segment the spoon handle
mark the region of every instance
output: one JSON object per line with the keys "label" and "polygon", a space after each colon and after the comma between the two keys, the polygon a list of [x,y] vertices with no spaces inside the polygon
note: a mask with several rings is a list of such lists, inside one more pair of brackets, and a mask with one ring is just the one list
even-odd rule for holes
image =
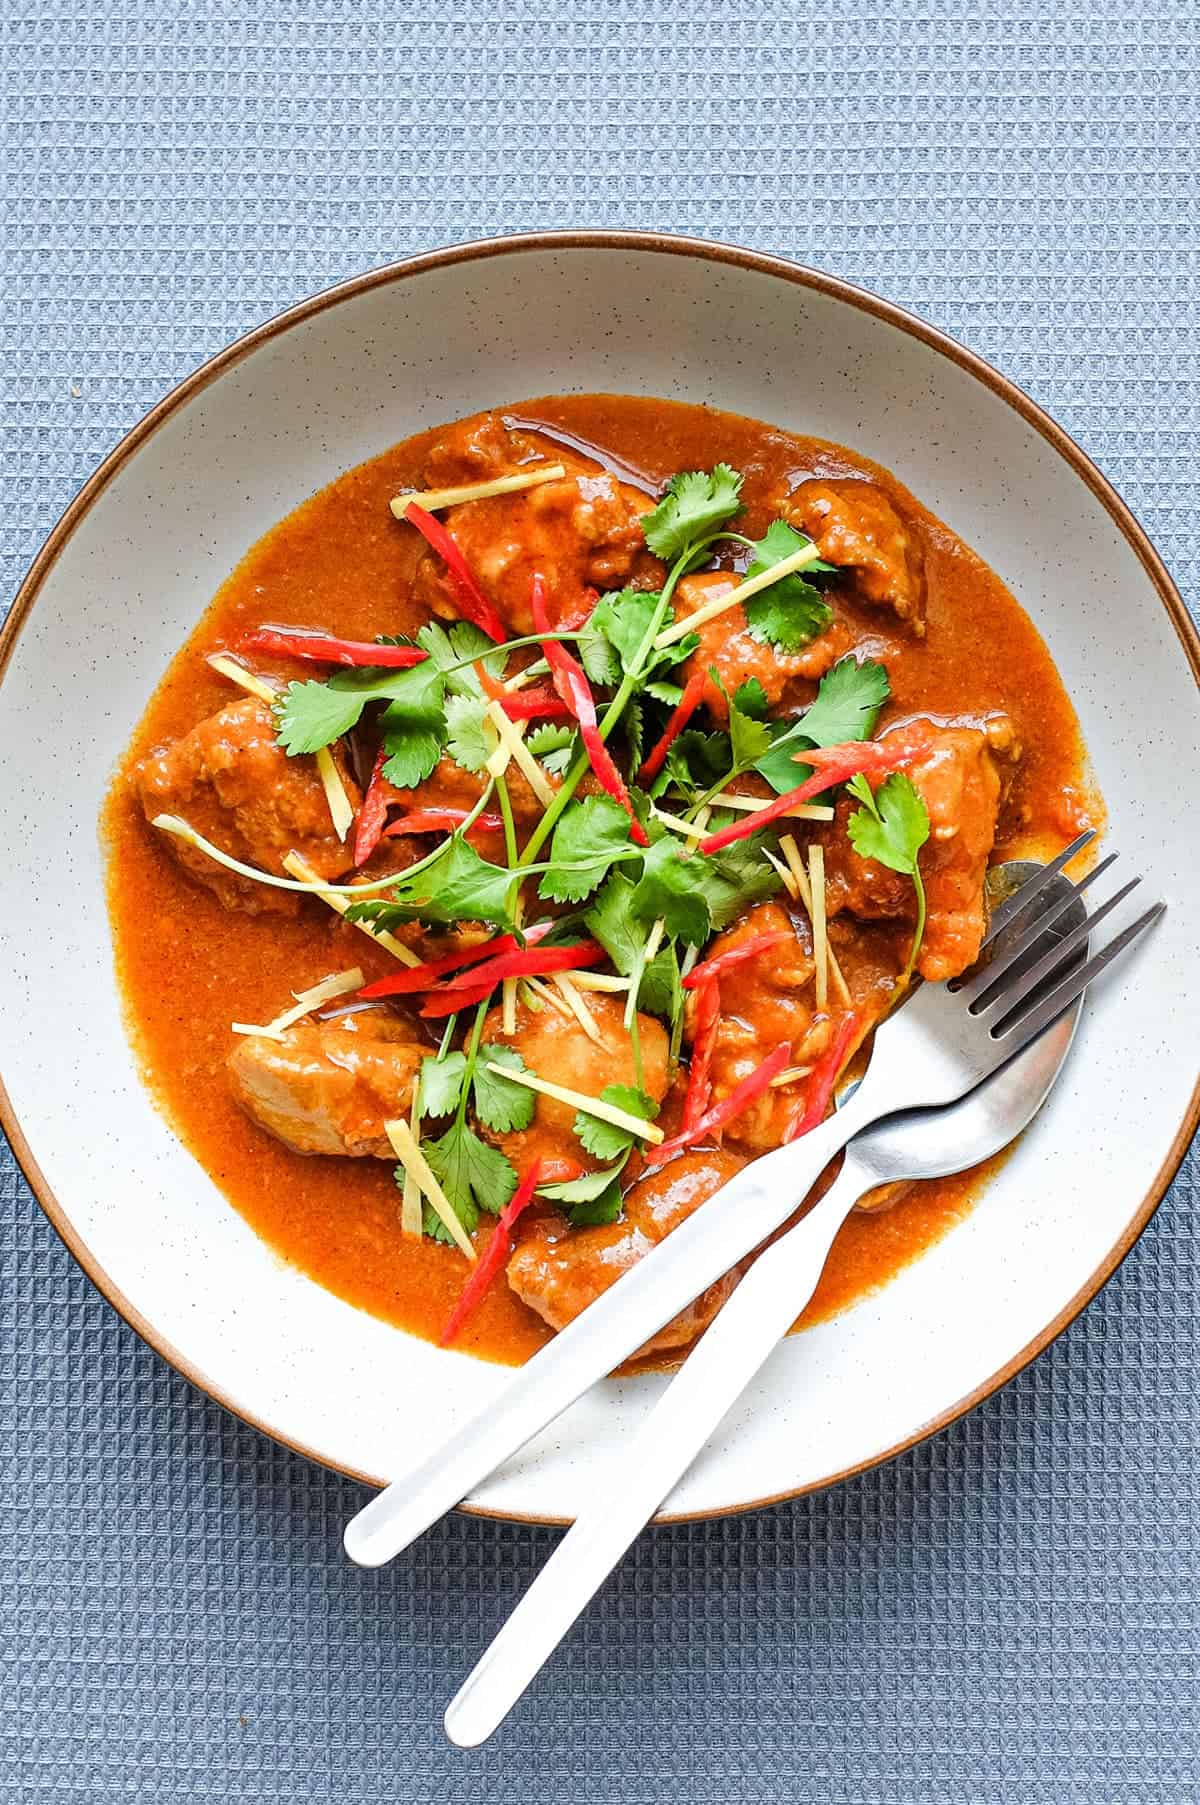
{"label": "spoon handle", "polygon": [[557,1548],[447,1708],[446,1733],[457,1746],[476,1747],[498,1727],[620,1559],[688,1468],[814,1293],[834,1237],[857,1200],[879,1179],[855,1161],[852,1146],[838,1179],[811,1212],[755,1262],[631,1440],[618,1451],[608,1478]]}

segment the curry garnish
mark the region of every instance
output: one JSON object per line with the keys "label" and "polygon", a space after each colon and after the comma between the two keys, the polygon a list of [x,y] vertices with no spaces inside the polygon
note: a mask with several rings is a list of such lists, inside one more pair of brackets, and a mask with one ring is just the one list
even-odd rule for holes
{"label": "curry garnish", "polygon": [[[388,1123],[410,1230],[423,1197],[422,1232],[469,1250],[481,1213],[505,1214],[494,1245],[507,1249],[512,1224],[535,1191],[578,1226],[616,1221],[631,1166],[658,1164],[720,1133],[781,1084],[797,1097],[788,1132],[821,1119],[853,1037],[841,1015],[830,1053],[815,1066],[798,1066],[785,1040],[714,1099],[710,1072],[725,981],[733,987],[751,958],[806,958],[794,927],[753,935],[692,968],[708,943],[783,890],[807,904],[822,1009],[828,958],[824,864],[817,847],[805,872],[789,836],[798,819],[825,828],[843,783],[859,804],[846,830],[855,852],[913,879],[918,914],[902,982],[917,962],[927,910],[918,856],[929,835],[929,813],[899,754],[870,738],[890,690],[885,666],[871,657],[828,659],[805,706],[785,706],[790,659],[822,638],[836,618],[830,590],[840,573],[786,517],[769,521],[757,539],[732,530],[743,509],[741,473],[724,463],[675,475],[640,523],[646,551],[662,562],[657,586],[624,586],[574,602],[533,571],[528,598],[533,632],[510,635],[451,532],[429,510],[518,495],[562,481],[562,468],[398,499],[393,509],[445,562],[449,590],[466,618],[372,645],[306,629],[260,628],[247,648],[339,666],[324,680],[293,681],[274,699],[278,744],[290,758],[337,753],[368,771],[352,850],[360,867],[398,836],[445,835],[406,869],[353,884],[287,885],[316,891],[405,957],[407,969],[361,988],[365,1007],[409,999],[443,1040],[418,1066],[409,1119]],[[530,1067],[511,1038],[520,1005],[531,1018],[552,1005],[605,1046],[592,1012],[608,990],[619,1000],[635,1078],[583,1094]],[[674,1063],[687,1031],[686,996],[696,996],[690,1081],[677,1127],[656,1127],[662,1096],[648,1090],[645,1037],[657,1017]],[[520,1185],[510,1150],[534,1122],[540,1098],[568,1108],[576,1158],[534,1161]],[[738,606],[762,660],[730,685],[702,647],[702,629]],[[399,938],[412,928],[493,933],[468,946],[415,960]],[[433,775],[444,761],[470,781],[471,807],[441,801]],[[256,873],[188,829],[189,843],[249,877]],[[719,582],[718,555],[746,569]],[[539,904],[548,918],[526,925],[525,911]],[[472,1297],[487,1287],[482,1267],[472,1279]]]}

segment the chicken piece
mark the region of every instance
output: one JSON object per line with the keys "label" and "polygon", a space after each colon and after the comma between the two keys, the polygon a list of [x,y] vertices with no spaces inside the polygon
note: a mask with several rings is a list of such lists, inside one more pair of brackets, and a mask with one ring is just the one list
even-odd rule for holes
{"label": "chicken piece", "polygon": [[[272,710],[252,697],[229,704],[171,744],[159,747],[138,765],[133,777],[148,821],[163,812],[177,814],[225,852],[276,875],[286,875],[281,859],[290,849],[299,853],[323,879],[336,880],[352,865],[352,846],[339,841],[333,828],[327,799],[312,757],[288,757],[278,744]],[[300,896],[241,878],[175,837],[162,837],[176,858],[230,909],[296,914]],[[360,791],[343,767],[342,776],[352,807],[360,804]]]}
{"label": "chicken piece", "polygon": [[[565,1327],[614,1282],[734,1176],[745,1162],[729,1151],[711,1150],[687,1154],[640,1179],[626,1194],[622,1219],[612,1224],[574,1230],[557,1217],[537,1219],[525,1233],[508,1263],[508,1283],[517,1296],[557,1331]],[[683,1348],[704,1331],[735,1288],[741,1272],[735,1270],[716,1282],[632,1356],[638,1358]]]}
{"label": "chicken piece", "polygon": [[[715,668],[727,694],[732,697],[743,682],[755,677],[761,683],[769,706],[777,705],[794,679],[818,680],[851,646],[854,636],[846,623],[835,619],[825,631],[802,649],[790,654],[756,638],[750,630],[744,608],[734,604],[698,630],[701,644],[685,665],[686,677]],[[728,572],[705,572],[681,580],[676,591],[677,613],[681,620],[734,587],[740,579]],[[729,716],[725,697],[710,677],[702,697],[715,721],[724,724]]]}
{"label": "chicken piece", "polygon": [[925,577],[923,552],[918,538],[879,486],[862,479],[815,479],[804,482],[786,499],[784,516],[814,540],[824,561],[854,570],[857,594],[866,603],[890,609],[920,637],[924,634]]}
{"label": "chicken piece", "polygon": [[[534,572],[543,575],[551,621],[585,613],[585,590],[616,588],[638,576],[649,583],[662,569],[645,549],[641,519],[654,505],[654,498],[568,451],[546,447],[527,435],[506,430],[493,415],[451,429],[429,453],[425,480],[439,488],[486,480],[550,461],[564,464],[566,476],[527,491],[465,503],[445,511],[441,517],[475,577],[518,636],[533,632],[529,587]],[[431,552],[421,559],[416,578],[417,593],[437,615],[453,618],[461,612],[441,559]]]}
{"label": "chicken piece", "polygon": [[[957,976],[976,959],[986,926],[984,885],[1000,809],[1020,750],[1011,718],[999,714],[978,726],[914,723],[928,742],[928,750],[904,768],[929,810],[930,835],[918,858],[927,896],[927,921],[916,968],[925,979],[940,980]],[[915,922],[915,894],[911,879],[857,853],[848,838],[847,819],[858,805],[845,795],[838,801],[834,822],[820,833],[825,846],[827,912],[832,916],[844,909],[864,920],[889,919]],[[889,730],[912,733],[913,726]]]}
{"label": "chicken piece", "polygon": [[345,1014],[326,1021],[304,1020],[285,1030],[280,1040],[259,1036],[242,1036],[226,1062],[234,1097],[252,1119],[283,1143],[300,1153],[395,1159],[384,1129],[385,1121],[409,1114],[415,1077],[429,1048],[416,1041],[412,1027],[383,1008]]}
{"label": "chicken piece", "polygon": [[[573,1017],[564,1017],[548,1005],[536,1011],[523,1004],[517,1005],[515,1034],[503,1034],[501,1008],[492,1009],[484,1023],[483,1041],[512,1046],[521,1054],[531,1073],[586,1096],[598,1097],[607,1084],[634,1086],[637,1082],[632,1040],[623,1023],[624,996],[589,992],[585,1001],[602,1037],[602,1045],[592,1041]],[[529,1129],[507,1133],[486,1132],[522,1172],[535,1157],[579,1171],[592,1170],[604,1163],[589,1156],[572,1130],[577,1108],[539,1095]],[[660,1021],[640,1012],[637,1019],[643,1070],[643,1090],[660,1103],[667,1089],[668,1037]]]}
{"label": "chicken piece", "polygon": [[[815,967],[807,937],[802,941],[788,912],[777,902],[765,902],[750,909],[733,928],[717,937],[708,948],[710,958],[732,950],[751,937],[784,931],[791,938],[753,956],[729,972],[721,986],[722,1011],[715,1038],[710,1072],[713,1104],[730,1094],[779,1043],[787,1042],[792,1050],[789,1065],[808,1065],[825,1049],[832,1032],[832,1018],[816,1011],[812,983]],[[732,1122],[726,1132],[729,1138],[759,1153],[778,1146],[798,1103],[797,1086],[770,1089]]]}

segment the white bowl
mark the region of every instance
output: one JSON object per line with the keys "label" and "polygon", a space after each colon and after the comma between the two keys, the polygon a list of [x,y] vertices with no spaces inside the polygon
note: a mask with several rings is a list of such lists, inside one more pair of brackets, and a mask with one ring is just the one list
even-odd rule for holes
{"label": "white bowl", "polygon": [[[1112,489],[1057,426],[986,364],[898,309],[828,277],[764,256],[699,242],[632,234],[564,234],[491,241],[409,260],[313,298],[237,342],[176,389],[109,457],[57,525],[24,585],[2,636],[3,867],[0,890],[7,972],[0,1013],[3,1124],[48,1215],[96,1285],[151,1344],[206,1391],[272,1435],[348,1473],[384,1480],[506,1381],[505,1371],[429,1345],[345,1305],[268,1251],[179,1144],[142,1087],[123,1030],[112,964],[96,822],[109,774],[168,660],[244,549],[332,476],[420,429],[504,401],[555,391],[626,390],[705,402],[851,445],[890,467],[1002,574],[1042,630],[1077,709],[1110,813],[1110,842],[1172,905],[1150,942],[1089,1003],[1074,1056],[1050,1106],[966,1221],[877,1295],[784,1345],[668,1504],[672,1518],[740,1509],[819,1486],[885,1458],[951,1421],[1018,1371],[1096,1292],[1150,1219],[1200,1114],[1200,1017],[1192,991],[1200,884],[1200,838],[1182,823],[1185,803],[1200,793],[1200,642],[1160,561]],[[655,1376],[602,1386],[473,1496],[473,1508],[510,1516],[565,1520],[663,1387]]]}

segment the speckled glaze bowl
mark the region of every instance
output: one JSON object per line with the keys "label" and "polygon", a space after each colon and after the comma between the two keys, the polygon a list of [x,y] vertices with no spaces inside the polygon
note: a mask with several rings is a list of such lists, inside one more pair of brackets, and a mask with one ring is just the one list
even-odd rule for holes
{"label": "speckled glaze bowl", "polygon": [[[889,304],[814,271],[730,247],[636,234],[566,234],[491,241],[415,258],[310,299],[231,346],[176,389],[112,452],[56,526],[23,586],[2,638],[0,915],[6,952],[0,1023],[3,1123],[50,1220],[110,1302],[174,1365],[240,1416],[315,1458],[358,1476],[389,1479],[506,1379],[505,1371],[432,1347],[347,1306],[286,1265],[259,1242],[155,1112],[125,1040],[109,942],[96,821],[110,771],[167,662],[235,561],[268,527],[337,473],[420,429],[511,398],[564,390],[638,391],[709,403],[848,444],[891,467],[1005,578],[1043,632],[1076,705],[1110,812],[1110,840],[1172,905],[1162,927],[1088,1006],[1074,1056],[1049,1106],[967,1220],[915,1265],[845,1315],[786,1342],[667,1505],[671,1518],[737,1510],[820,1486],[882,1460],[947,1424],[1019,1371],[1097,1292],[1150,1218],[1197,1124],[1200,1021],[1193,996],[1200,842],[1180,825],[1184,801],[1200,793],[1200,644],[1162,564],[1119,498],[1067,437],[1010,383],[968,352]],[[603,1385],[474,1495],[469,1507],[507,1516],[565,1520],[664,1385],[652,1377]]]}

